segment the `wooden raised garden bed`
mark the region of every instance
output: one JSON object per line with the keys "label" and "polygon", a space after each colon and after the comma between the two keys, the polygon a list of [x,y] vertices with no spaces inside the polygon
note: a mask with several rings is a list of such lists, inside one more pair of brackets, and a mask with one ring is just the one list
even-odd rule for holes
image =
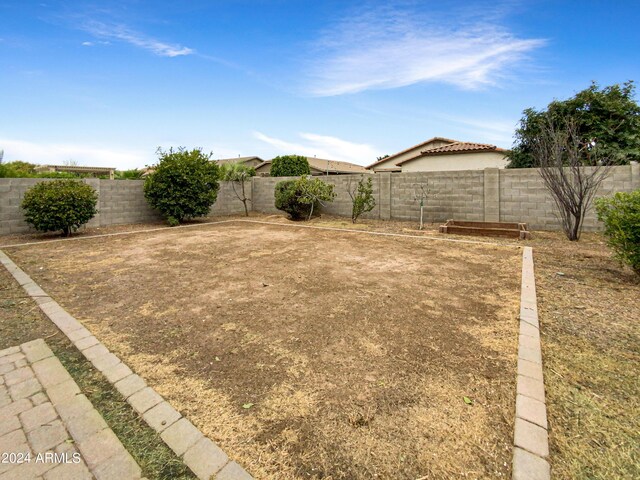
{"label": "wooden raised garden bed", "polygon": [[526,223],[490,222],[484,222],[462,221],[448,220],[446,224],[440,226],[439,231],[443,233],[463,235],[484,236],[511,238],[517,238],[521,240],[531,239],[531,235],[527,228]]}

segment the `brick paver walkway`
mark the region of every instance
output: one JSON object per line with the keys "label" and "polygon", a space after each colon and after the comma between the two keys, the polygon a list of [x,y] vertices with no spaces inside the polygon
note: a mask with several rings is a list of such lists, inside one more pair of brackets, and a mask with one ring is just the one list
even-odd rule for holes
{"label": "brick paver walkway", "polygon": [[19,479],[72,480],[95,479],[138,479],[142,476],[140,468],[99,414],[43,340],[39,339],[0,351],[0,480]]}

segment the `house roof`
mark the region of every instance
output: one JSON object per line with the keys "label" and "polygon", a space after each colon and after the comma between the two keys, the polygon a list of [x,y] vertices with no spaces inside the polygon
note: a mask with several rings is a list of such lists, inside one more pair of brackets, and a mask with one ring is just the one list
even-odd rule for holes
{"label": "house roof", "polygon": [[261,162],[265,162],[260,157],[256,156],[247,156],[245,157],[239,157],[220,159],[214,161],[220,165],[230,163],[242,163],[255,159],[259,160]]}
{"label": "house roof", "polygon": [[38,165],[33,169],[38,172],[40,171],[53,170],[61,172],[84,173],[109,173],[115,171],[115,167],[104,167],[78,166],[62,165],[50,165]]}
{"label": "house roof", "polygon": [[507,151],[494,145],[470,142],[455,142],[450,144],[422,151],[420,156],[408,159],[398,163],[397,165],[401,165],[421,157],[461,153],[468,153],[487,152],[491,151],[496,152],[505,152]]}
{"label": "house roof", "polygon": [[455,143],[459,141],[442,137],[441,137],[433,137],[423,142],[403,150],[387,157],[379,160],[365,168],[369,169],[381,163],[386,162],[395,158],[401,155],[417,148],[423,147],[427,147],[431,143],[438,141],[443,141],[449,143]]}
{"label": "house roof", "polygon": [[317,170],[341,173],[369,173],[365,167],[348,162],[324,159],[320,159],[315,157],[306,157],[309,162],[310,167]]}
{"label": "house roof", "polygon": [[[342,161],[323,159],[312,157],[306,157],[309,163],[310,168],[319,171],[333,173],[371,173],[365,167],[351,163]],[[271,163],[272,160],[268,160],[256,166],[256,169],[260,168]]]}

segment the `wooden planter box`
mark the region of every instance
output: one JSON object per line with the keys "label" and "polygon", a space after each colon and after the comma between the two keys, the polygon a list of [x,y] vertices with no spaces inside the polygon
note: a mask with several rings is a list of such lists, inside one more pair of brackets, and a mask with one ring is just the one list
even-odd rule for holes
{"label": "wooden planter box", "polygon": [[530,239],[531,235],[527,228],[526,223],[489,222],[458,221],[452,220],[448,220],[446,224],[439,227],[440,233],[456,234],[461,235],[484,236],[511,238],[516,238],[522,240]]}

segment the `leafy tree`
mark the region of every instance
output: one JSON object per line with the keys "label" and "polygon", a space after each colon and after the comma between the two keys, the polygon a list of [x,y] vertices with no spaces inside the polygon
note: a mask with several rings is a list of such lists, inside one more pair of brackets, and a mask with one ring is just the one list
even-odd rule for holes
{"label": "leafy tree", "polygon": [[146,178],[144,186],[144,194],[150,205],[162,214],[170,225],[174,226],[187,219],[207,215],[216,200],[219,187],[218,181],[219,175],[219,168],[215,162],[210,161],[212,153],[204,154],[201,149],[188,150],[182,147],[176,150],[170,149],[164,152],[160,147],[157,151],[159,162],[155,167],[155,171]]}
{"label": "leafy tree", "polygon": [[634,100],[635,86],[632,80],[621,85],[617,84],[601,88],[596,83],[566,100],[555,100],[548,105],[547,109],[538,111],[532,108],[525,109],[515,134],[516,140],[509,156],[510,160],[509,168],[537,167],[534,156],[534,146],[536,139],[546,127],[550,119],[555,130],[563,130],[568,119],[575,124],[579,138],[584,142],[594,142],[598,147],[601,157],[611,164],[628,164],[631,160],[640,161],[640,105]]}
{"label": "leafy tree", "polygon": [[532,146],[535,163],[540,167],[539,172],[556,205],[564,232],[569,240],[576,241],[580,238],[584,218],[596,193],[602,182],[609,175],[611,166],[601,159],[598,146],[591,142],[585,142],[579,133],[577,123],[571,118],[563,119],[564,128],[559,129],[550,116],[543,125]]}
{"label": "leafy tree", "polygon": [[279,156],[272,159],[270,171],[270,176],[274,177],[287,176],[294,176],[309,175],[311,174],[309,163],[306,157],[295,155],[287,155],[285,156]]}
{"label": "leafy tree", "polygon": [[137,169],[131,169],[127,170],[115,170],[115,180],[137,180],[142,178],[143,170]]}
{"label": "leafy tree", "polygon": [[245,190],[245,182],[257,174],[254,168],[238,162],[233,163],[226,163],[221,166],[220,171],[220,176],[221,180],[232,182],[231,183],[234,193],[237,197],[243,203],[246,216],[249,216],[247,202],[252,201],[247,196]]}
{"label": "leafy tree", "polygon": [[0,178],[28,178],[36,176],[35,165],[27,162],[19,161],[13,161],[11,162],[3,163],[0,172]]}
{"label": "leafy tree", "polygon": [[608,242],[618,259],[632,268],[636,274],[640,275],[640,189],[629,193],[619,192],[612,197],[596,199],[596,208],[599,220],[604,222],[605,228],[604,233],[608,238]]}
{"label": "leafy tree", "polygon": [[352,223],[355,223],[361,214],[371,211],[375,207],[376,203],[373,195],[372,178],[369,176],[365,182],[364,176],[361,176],[358,182],[353,186],[351,175],[348,180],[347,189],[352,201]]}
{"label": "leafy tree", "polygon": [[377,161],[380,161],[389,157],[390,155],[388,154],[384,154],[386,155],[380,156],[377,157]]}
{"label": "leafy tree", "polygon": [[275,189],[275,205],[277,209],[287,212],[293,220],[300,220],[306,217],[308,221],[312,216],[315,208],[320,205],[324,206],[324,202],[333,201],[336,195],[334,191],[334,186],[326,183],[316,178],[310,179],[309,177],[303,176],[296,180],[288,180],[277,183]]}
{"label": "leafy tree", "polygon": [[53,180],[55,181],[37,183],[25,193],[21,206],[25,211],[25,221],[38,230],[44,232],[61,230],[65,236],[69,236],[82,225],[88,222],[97,212],[96,208],[98,197],[97,193],[91,186],[76,180]]}

